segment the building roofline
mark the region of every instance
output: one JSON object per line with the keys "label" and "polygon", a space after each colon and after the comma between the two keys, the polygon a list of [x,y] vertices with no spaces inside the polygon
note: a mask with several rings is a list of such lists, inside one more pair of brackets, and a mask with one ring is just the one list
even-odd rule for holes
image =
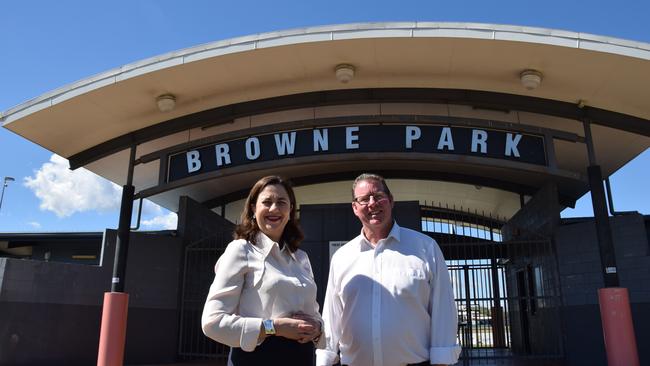
{"label": "building roofline", "polygon": [[125,65],[72,83],[44,94],[0,113],[0,121],[5,125],[46,108],[91,91],[148,73],[213,57],[264,48],[312,42],[356,39],[437,37],[444,38],[469,38],[491,40],[516,41],[529,43],[561,46],[650,60],[650,44],[646,43],[584,33],[533,27],[475,23],[437,22],[380,22],[378,23],[359,23],[310,27],[257,34],[213,42],[163,54]]}

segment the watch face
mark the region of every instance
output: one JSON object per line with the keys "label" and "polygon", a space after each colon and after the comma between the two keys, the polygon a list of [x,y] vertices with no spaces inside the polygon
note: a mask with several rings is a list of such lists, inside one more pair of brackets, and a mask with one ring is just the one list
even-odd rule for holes
{"label": "watch face", "polygon": [[274,335],[275,333],[275,331],[272,319],[267,319],[262,321],[265,329],[265,334],[270,335]]}

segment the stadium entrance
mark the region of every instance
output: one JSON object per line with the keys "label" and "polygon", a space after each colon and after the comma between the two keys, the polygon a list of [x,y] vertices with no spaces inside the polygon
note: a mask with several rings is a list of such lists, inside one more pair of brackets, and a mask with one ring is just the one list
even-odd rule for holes
{"label": "stadium entrance", "polygon": [[[36,98],[0,115],[3,126],[68,159],[72,169],[84,167],[123,187],[120,229],[105,236],[98,269],[30,265],[11,258],[1,258],[0,311],[17,315],[0,330],[0,339],[62,338],[86,352],[53,346],[64,364],[87,364],[96,361],[98,323],[102,294],[108,284],[118,294],[132,292],[125,363],[164,363],[183,359],[224,357],[226,349],[207,340],[200,332],[198,318],[212,275],[212,266],[227,243],[250,186],[263,175],[283,175],[294,182],[305,239],[303,246],[310,256],[322,304],[331,253],[359,233],[360,227],[350,208],[350,183],[361,171],[385,176],[397,201],[395,212],[399,224],[433,236],[443,248],[452,277],[460,321],[458,332],[465,360],[553,359],[572,365],[604,365],[606,360],[597,293],[599,288],[629,288],[636,335],[650,335],[650,298],[646,268],[650,267],[647,217],[635,213],[619,214],[604,190],[603,181],[650,146],[650,113],[645,86],[650,83],[650,45],[576,33],[495,25],[420,23],[359,24],[305,29],[259,35],[199,46],[118,68]],[[178,214],[178,229],[171,233],[132,233],[133,201],[146,198]],[[586,193],[592,195],[594,218],[563,220],[559,213]],[[34,319],[45,312],[72,325],[65,337],[36,331],[38,322],[13,319]],[[95,289],[68,296],[47,279],[72,277],[82,289]],[[43,355],[0,348],[0,355],[11,354],[16,363],[35,364]],[[44,279],[31,285],[48,291],[17,291],[34,278]],[[650,360],[650,350],[640,349],[641,360]],[[141,343],[154,334],[156,342]]]}

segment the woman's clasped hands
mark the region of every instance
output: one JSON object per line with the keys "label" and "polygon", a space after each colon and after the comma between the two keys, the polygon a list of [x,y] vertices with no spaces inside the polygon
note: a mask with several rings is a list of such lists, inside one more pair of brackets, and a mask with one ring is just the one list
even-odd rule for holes
{"label": "woman's clasped hands", "polygon": [[320,321],[311,316],[301,312],[291,314],[291,317],[274,319],[274,326],[276,331],[276,335],[295,340],[301,343],[305,343],[318,340],[321,334],[321,325]]}

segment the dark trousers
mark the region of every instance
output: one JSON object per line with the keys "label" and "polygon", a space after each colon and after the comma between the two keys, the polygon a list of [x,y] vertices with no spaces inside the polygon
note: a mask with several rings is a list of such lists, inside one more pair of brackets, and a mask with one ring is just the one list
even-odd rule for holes
{"label": "dark trousers", "polygon": [[254,351],[250,352],[243,351],[241,348],[232,348],[231,355],[231,360],[234,366],[282,365],[287,366],[310,366],[314,364],[315,351],[313,343],[309,342],[302,344],[296,341],[277,336],[271,336],[266,338],[262,344],[256,347]]}

